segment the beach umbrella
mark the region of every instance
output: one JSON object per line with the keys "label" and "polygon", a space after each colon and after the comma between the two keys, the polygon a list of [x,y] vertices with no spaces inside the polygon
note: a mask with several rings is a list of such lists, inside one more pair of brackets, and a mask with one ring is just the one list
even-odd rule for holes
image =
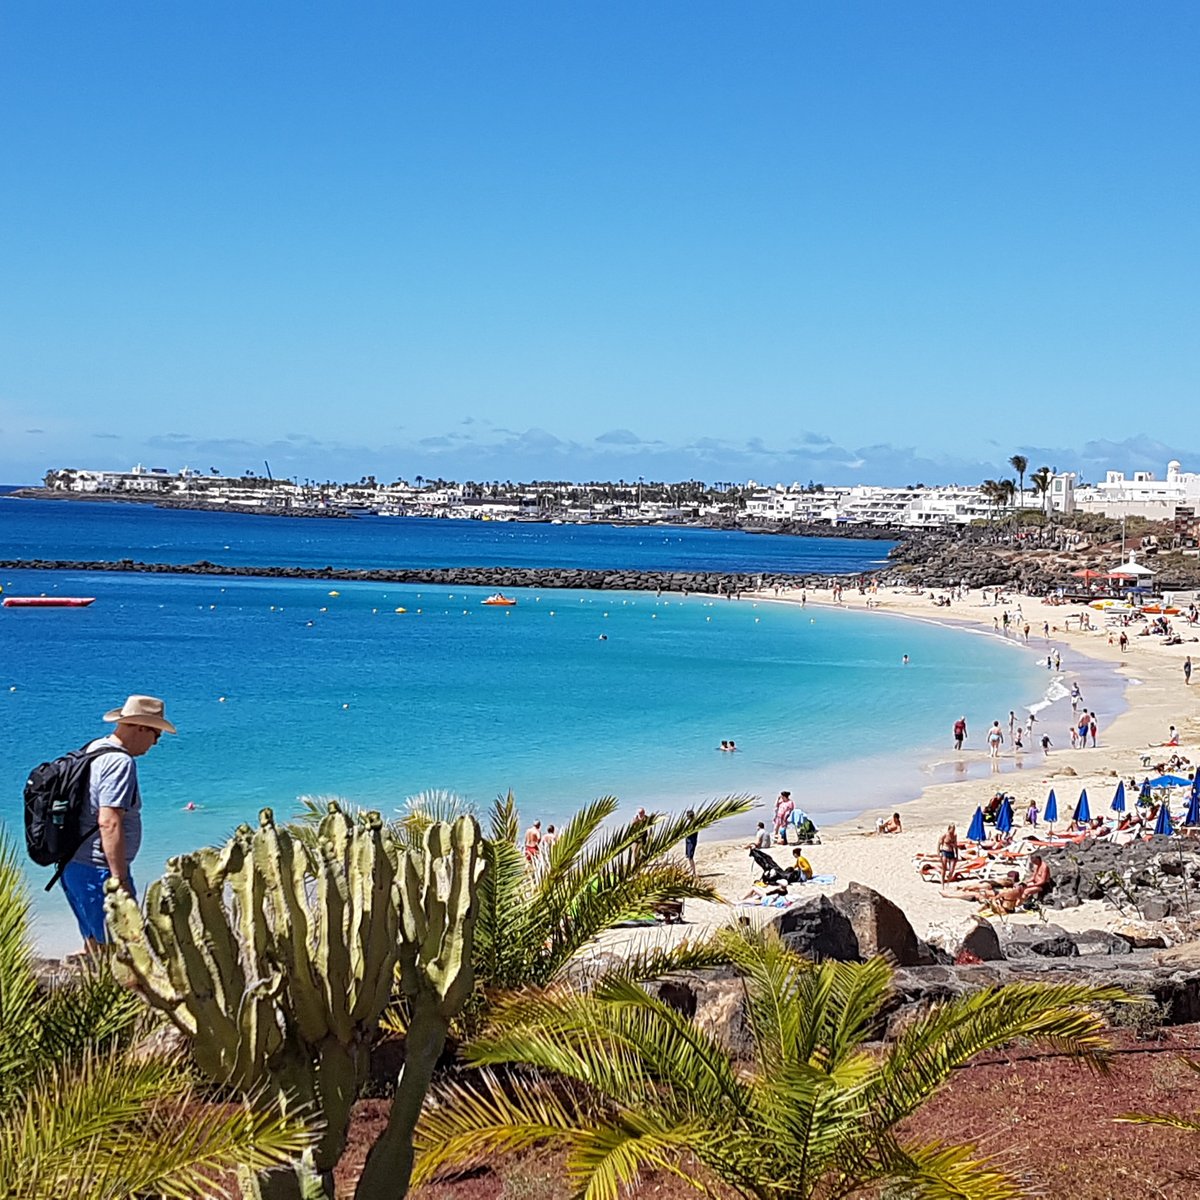
{"label": "beach umbrella", "polygon": [[1193,781],[1186,778],[1171,774],[1164,774],[1148,781],[1150,788],[1165,788],[1172,787],[1193,786]]}
{"label": "beach umbrella", "polygon": [[982,807],[977,806],[969,827],[967,834],[967,840],[978,842],[982,842],[985,837],[985,832],[984,819]]}
{"label": "beach umbrella", "polygon": [[1155,826],[1154,833],[1166,836],[1171,836],[1173,832],[1173,828],[1168,805],[1165,801],[1160,806]]}
{"label": "beach umbrella", "polygon": [[1200,792],[1193,789],[1189,801],[1187,812],[1184,820],[1184,824],[1190,826],[1200,826]]}
{"label": "beach umbrella", "polygon": [[1196,770],[1192,783],[1192,796],[1200,796],[1200,770]]}
{"label": "beach umbrella", "polygon": [[1013,826],[1013,813],[1011,802],[1006,795],[1002,802],[996,818],[995,825],[998,832],[1006,834],[1010,832]]}
{"label": "beach umbrella", "polygon": [[1113,811],[1122,813],[1126,811],[1126,803],[1124,783],[1120,781],[1117,786],[1116,792],[1111,805]]}
{"label": "beach umbrella", "polygon": [[1086,789],[1082,789],[1072,818],[1076,822],[1085,822],[1090,821],[1091,817],[1089,804]]}
{"label": "beach umbrella", "polygon": [[1151,786],[1149,776],[1144,778],[1139,795],[1139,801],[1148,802],[1152,801]]}
{"label": "beach umbrella", "polygon": [[1058,819],[1056,795],[1052,787],[1049,793],[1044,809],[1043,818],[1047,823],[1052,825]]}

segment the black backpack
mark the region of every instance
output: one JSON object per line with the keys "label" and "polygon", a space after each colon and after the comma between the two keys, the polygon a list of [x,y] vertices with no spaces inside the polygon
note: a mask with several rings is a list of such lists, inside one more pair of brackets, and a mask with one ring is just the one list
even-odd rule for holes
{"label": "black backpack", "polygon": [[80,820],[87,806],[90,782],[90,766],[95,759],[107,753],[129,753],[120,747],[108,745],[89,750],[89,743],[54,760],[41,764],[31,772],[24,790],[26,844],[29,857],[40,866],[56,865],[57,869],[44,890],[50,891],[80,846],[98,832],[98,824],[81,833]]}

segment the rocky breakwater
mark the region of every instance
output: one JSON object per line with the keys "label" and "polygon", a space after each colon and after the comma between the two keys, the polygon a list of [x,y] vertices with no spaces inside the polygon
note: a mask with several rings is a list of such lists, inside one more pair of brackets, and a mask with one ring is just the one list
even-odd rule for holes
{"label": "rocky breakwater", "polygon": [[360,569],[333,567],[256,566],[222,565],[203,560],[188,564],[150,563],[126,559],[111,561],[49,560],[1,560],[0,569],[15,570],[173,574],[230,577],[334,580],[347,582],[406,583],[497,589],[523,588],[638,591],[735,596],[750,591],[815,586],[826,581],[819,577],[772,573],[729,573],[725,572],[637,571],[618,569],[536,568],[500,566]]}

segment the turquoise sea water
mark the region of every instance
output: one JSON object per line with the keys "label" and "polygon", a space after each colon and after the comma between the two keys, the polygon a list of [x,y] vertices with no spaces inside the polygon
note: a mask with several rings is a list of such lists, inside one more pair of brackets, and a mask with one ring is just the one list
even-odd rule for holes
{"label": "turquoise sea water", "polygon": [[[584,801],[611,792],[627,807],[679,808],[699,799],[742,791],[771,799],[784,786],[820,820],[915,791],[917,766],[936,757],[956,716],[966,711],[975,726],[1043,698],[1049,681],[1032,653],[1001,640],[867,612],[645,594],[526,591],[511,610],[483,607],[480,589],[24,571],[0,579],[7,594],[95,595],[97,602],[85,610],[0,610],[0,698],[9,734],[0,750],[0,817],[17,827],[21,786],[29,767],[105,730],[99,715],[135,690],[162,695],[179,730],[141,760],[147,831],[137,874],[148,881],[168,855],[217,839],[266,805],[290,814],[299,795],[337,795],[385,810],[426,789],[451,789],[483,807],[499,792],[513,788],[525,819],[559,822]],[[162,531],[153,510],[125,508],[134,515],[118,548],[137,558]],[[800,555],[791,538],[735,538],[719,552],[751,563],[759,545]],[[42,904],[48,945],[74,940],[59,897]],[[0,502],[0,556],[9,557],[23,502]],[[288,537],[287,525],[327,525],[248,517],[254,538]],[[877,545],[831,543],[827,552],[878,558]],[[58,558],[60,552],[39,515],[38,555]],[[200,538],[184,546],[185,557],[216,557]],[[57,505],[68,527],[80,511],[112,506]],[[580,531],[546,526],[547,554],[559,529],[578,541]],[[497,550],[481,541],[470,547],[475,562]],[[347,524],[332,522],[318,536],[334,539]],[[727,737],[741,748],[731,756],[716,748]],[[77,547],[79,531],[64,526],[64,542]],[[288,548],[258,546],[255,561]],[[661,565],[684,567],[693,557],[668,557]],[[603,565],[612,565],[613,544],[605,540]]]}

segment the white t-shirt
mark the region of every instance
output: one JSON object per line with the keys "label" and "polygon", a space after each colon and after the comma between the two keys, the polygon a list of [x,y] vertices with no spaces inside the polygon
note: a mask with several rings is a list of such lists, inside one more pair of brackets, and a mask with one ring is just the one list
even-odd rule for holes
{"label": "white t-shirt", "polygon": [[[127,866],[132,864],[139,850],[142,837],[141,800],[134,758],[122,749],[122,753],[110,753],[99,756],[91,763],[88,806],[80,813],[80,831],[87,831],[97,825],[100,807],[111,807],[123,810],[123,827]],[[98,831],[80,845],[72,861],[102,867],[108,866]],[[111,735],[88,744],[89,751],[104,746],[120,747],[120,743]]]}

